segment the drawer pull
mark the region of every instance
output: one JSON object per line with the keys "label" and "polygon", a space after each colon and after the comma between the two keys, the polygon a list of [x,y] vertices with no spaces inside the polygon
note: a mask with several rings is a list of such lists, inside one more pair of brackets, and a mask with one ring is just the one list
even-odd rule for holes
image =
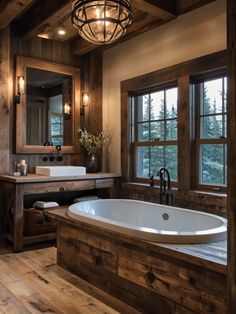
{"label": "drawer pull", "polygon": [[62,192],[65,190],[64,187],[60,187],[59,191],[60,190]]}

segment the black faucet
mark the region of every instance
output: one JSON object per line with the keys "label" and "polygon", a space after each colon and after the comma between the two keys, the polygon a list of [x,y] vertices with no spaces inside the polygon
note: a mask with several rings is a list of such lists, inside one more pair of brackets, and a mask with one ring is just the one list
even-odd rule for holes
{"label": "black faucet", "polygon": [[47,141],[42,145],[45,146],[53,146],[53,142]]}
{"label": "black faucet", "polygon": [[61,145],[56,145],[56,146],[57,156],[61,150],[62,150]]}
{"label": "black faucet", "polygon": [[150,187],[154,187],[154,175],[150,175],[152,176],[149,176],[149,183]]}
{"label": "black faucet", "polygon": [[[168,169],[164,167],[160,167],[157,173],[157,177],[158,175],[160,179],[160,204],[163,204],[163,198],[165,198],[165,204],[168,205],[173,205],[173,195],[171,191],[170,182],[171,184],[170,175]],[[165,176],[165,174],[167,176],[167,180]]]}

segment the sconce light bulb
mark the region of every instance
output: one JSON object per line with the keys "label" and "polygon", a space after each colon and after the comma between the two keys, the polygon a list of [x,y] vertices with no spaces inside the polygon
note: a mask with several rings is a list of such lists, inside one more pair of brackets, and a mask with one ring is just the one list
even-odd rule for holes
{"label": "sconce light bulb", "polygon": [[87,92],[84,92],[83,95],[83,106],[87,106],[88,105],[89,97]]}
{"label": "sconce light bulb", "polygon": [[65,102],[64,107],[64,113],[68,115],[70,115],[70,110],[71,110],[70,106],[68,102]]}
{"label": "sconce light bulb", "polygon": [[18,79],[18,94],[23,94],[24,92],[24,77],[23,76],[19,76]]}

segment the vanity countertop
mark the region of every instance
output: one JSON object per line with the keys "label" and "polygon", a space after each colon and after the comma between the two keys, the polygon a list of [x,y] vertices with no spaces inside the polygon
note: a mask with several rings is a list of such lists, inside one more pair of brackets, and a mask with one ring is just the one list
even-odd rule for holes
{"label": "vanity countertop", "polygon": [[121,177],[121,173],[106,173],[101,172],[97,173],[88,173],[85,175],[65,176],[48,176],[33,174],[29,174],[26,176],[18,176],[4,175],[0,175],[0,181],[4,181],[13,183],[17,184],[22,183],[28,183],[47,182],[68,181],[86,180],[99,179],[103,179],[116,178]]}

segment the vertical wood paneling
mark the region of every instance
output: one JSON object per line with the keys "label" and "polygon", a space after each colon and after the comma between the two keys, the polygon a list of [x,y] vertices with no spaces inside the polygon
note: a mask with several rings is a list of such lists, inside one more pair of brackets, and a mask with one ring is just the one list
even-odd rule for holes
{"label": "vertical wood paneling", "polygon": [[129,157],[130,149],[130,118],[130,109],[129,105],[128,100],[129,95],[127,90],[125,90],[123,82],[121,82],[121,138],[122,142],[121,149],[121,170],[124,182],[130,181],[133,176],[132,167],[129,166],[132,162]]}
{"label": "vertical wood paneling", "polygon": [[95,51],[91,53],[90,64],[90,97],[89,120],[89,128],[91,132],[95,132],[103,130],[102,129],[102,67],[103,69],[102,60],[102,52],[98,51]]}
{"label": "vertical wood paneling", "polygon": [[228,0],[227,4],[228,22],[227,20],[228,39],[227,43],[228,53],[229,78],[228,83],[229,83],[228,102],[228,269],[227,267],[228,273],[228,313],[236,313],[236,256],[235,252],[236,244],[236,195],[235,191],[236,185],[236,177],[235,173],[236,165],[236,147],[235,143],[236,133],[236,84],[236,0]]}
{"label": "vertical wood paneling", "polygon": [[178,185],[179,189],[183,191],[187,191],[191,189],[191,150],[190,127],[190,81],[189,76],[186,76],[178,78],[178,137],[178,160],[181,160],[181,163],[178,163],[178,180],[179,184]]}
{"label": "vertical wood paneling", "polygon": [[9,166],[9,145],[10,137],[9,139],[10,119],[10,112],[12,96],[12,83],[11,85],[12,79],[11,67],[10,52],[10,26],[4,30],[0,32],[0,173],[4,173],[8,172]]}

